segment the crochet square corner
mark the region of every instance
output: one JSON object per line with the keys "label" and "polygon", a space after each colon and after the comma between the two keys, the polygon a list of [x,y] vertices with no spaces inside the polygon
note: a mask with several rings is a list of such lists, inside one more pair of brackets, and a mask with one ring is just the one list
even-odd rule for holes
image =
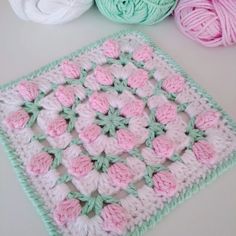
{"label": "crochet square corner", "polygon": [[1,87],[0,96],[0,135],[4,145],[27,194],[33,201],[40,213],[51,235],[83,236],[88,235],[138,235],[157,222],[173,208],[231,166],[236,163],[236,126],[234,122],[210,96],[185,73],[172,59],[141,33],[125,31],[109,37],[50,64],[28,76]]}

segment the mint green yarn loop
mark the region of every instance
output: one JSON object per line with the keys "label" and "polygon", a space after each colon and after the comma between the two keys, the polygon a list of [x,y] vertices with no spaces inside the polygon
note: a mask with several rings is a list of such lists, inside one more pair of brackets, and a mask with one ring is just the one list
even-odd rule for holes
{"label": "mint green yarn loop", "polygon": [[161,21],[165,18],[172,13],[177,3],[177,0],[96,0],[96,5],[97,3],[98,8],[102,14],[111,20],[121,23],[136,24],[144,24],[149,25],[157,23]]}
{"label": "mint green yarn loop", "polygon": [[58,184],[67,183],[71,181],[72,180],[72,176],[67,173],[64,174],[58,178],[57,183]]}
{"label": "mint green yarn loop", "polygon": [[126,190],[125,188],[125,190],[127,193],[132,195],[136,197],[138,196],[138,192],[136,186],[133,184],[129,184]]}
{"label": "mint green yarn loop", "polygon": [[67,196],[68,199],[77,199],[83,202],[84,204],[82,208],[82,212],[80,212],[84,215],[88,215],[90,212],[94,211],[96,215],[99,215],[104,205],[104,204],[117,203],[119,202],[119,200],[111,196],[107,195],[101,195],[93,196],[85,195],[79,192],[70,192]]}
{"label": "mint green yarn loop", "polygon": [[100,126],[102,126],[103,133],[111,136],[115,136],[116,132],[116,130],[128,127],[129,119],[122,117],[117,109],[111,108],[110,109],[107,115],[105,115],[101,113],[98,112],[97,114],[96,123],[97,124]]}
{"label": "mint green yarn loop", "polygon": [[42,150],[48,153],[53,155],[54,156],[53,161],[51,168],[54,169],[58,168],[60,165],[62,161],[62,151],[59,149],[58,148],[44,147]]}

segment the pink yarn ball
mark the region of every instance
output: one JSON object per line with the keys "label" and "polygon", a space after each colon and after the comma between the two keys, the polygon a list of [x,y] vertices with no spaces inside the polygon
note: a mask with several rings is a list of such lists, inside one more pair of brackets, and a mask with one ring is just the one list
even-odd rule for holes
{"label": "pink yarn ball", "polygon": [[175,19],[178,26],[183,33],[190,38],[200,43],[205,46],[209,47],[224,46],[228,46],[236,43],[236,0],[181,0],[175,10]]}

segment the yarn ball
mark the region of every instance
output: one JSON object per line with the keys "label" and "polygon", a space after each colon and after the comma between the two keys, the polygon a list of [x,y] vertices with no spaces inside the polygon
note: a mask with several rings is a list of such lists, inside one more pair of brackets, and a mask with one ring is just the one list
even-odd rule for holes
{"label": "yarn ball", "polygon": [[101,13],[108,18],[116,22],[122,23],[135,24],[139,23],[140,24],[145,24],[150,25],[161,21],[169,15],[171,14],[176,5],[177,0],[96,0],[96,3]]}
{"label": "yarn ball", "polygon": [[17,15],[19,17],[24,20],[28,20],[44,24],[56,24],[65,23],[70,21],[80,16],[92,6],[94,1],[92,0],[9,0],[12,8]]}
{"label": "yarn ball", "polygon": [[181,31],[187,36],[192,39],[207,47],[228,46],[236,43],[236,0],[180,0],[180,1],[174,12],[176,22]]}

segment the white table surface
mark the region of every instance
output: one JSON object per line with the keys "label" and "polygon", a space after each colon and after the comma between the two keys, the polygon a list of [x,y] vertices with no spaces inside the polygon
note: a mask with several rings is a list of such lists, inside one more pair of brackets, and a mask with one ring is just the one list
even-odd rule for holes
{"label": "white table surface", "polygon": [[[56,59],[103,37],[123,29],[133,29],[140,30],[152,37],[157,44],[168,53],[200,84],[219,102],[236,121],[236,46],[228,48],[217,48],[211,49],[205,48],[186,38],[178,31],[172,18],[166,20],[158,25],[150,26],[134,26],[117,24],[109,21],[101,15],[95,7],[80,18],[65,25],[53,26],[41,25],[19,20],[14,14],[7,1],[0,1],[0,84],[8,82],[28,73]],[[236,236],[236,168],[229,171],[213,183],[169,214],[161,223],[145,234],[147,236],[190,236]],[[14,172],[1,146],[0,149],[0,236],[42,236],[47,235],[44,225],[18,183]]]}

